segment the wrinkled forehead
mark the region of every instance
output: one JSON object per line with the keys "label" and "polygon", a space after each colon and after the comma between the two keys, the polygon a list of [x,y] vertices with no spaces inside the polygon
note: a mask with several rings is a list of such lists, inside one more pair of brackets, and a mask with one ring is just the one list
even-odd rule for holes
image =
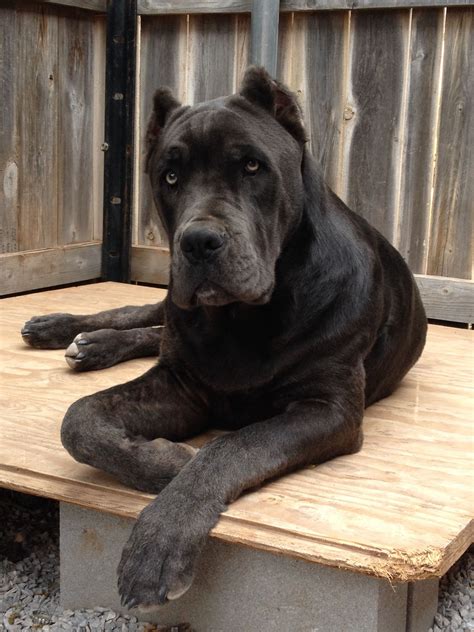
{"label": "wrinkled forehead", "polygon": [[293,138],[269,115],[259,108],[252,107],[242,98],[235,95],[218,99],[180,110],[173,115],[166,126],[162,140],[162,150],[177,144],[189,148],[190,152],[202,155],[210,152],[215,156],[225,154],[238,144],[243,147],[254,148],[274,160],[294,149],[299,150]]}
{"label": "wrinkled forehead", "polygon": [[165,145],[177,141],[195,149],[208,147],[223,148],[234,139],[238,138],[244,142],[250,143],[255,136],[255,130],[252,124],[252,117],[244,116],[235,109],[228,106],[228,100],[223,98],[187,108],[183,112],[172,118],[166,127],[163,140]]}

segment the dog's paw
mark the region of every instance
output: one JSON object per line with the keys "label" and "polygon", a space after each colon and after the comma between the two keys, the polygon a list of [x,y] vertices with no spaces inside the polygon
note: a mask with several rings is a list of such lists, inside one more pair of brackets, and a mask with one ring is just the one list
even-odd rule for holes
{"label": "dog's paw", "polygon": [[182,507],[183,497],[179,494],[175,499],[167,487],[154,502],[143,510],[123,551],[118,570],[118,583],[122,604],[128,608],[140,607],[149,608],[161,605],[184,594],[191,585],[195,574],[196,564],[210,529],[217,520],[220,512],[208,512],[202,505],[194,507],[189,503],[186,509]]}
{"label": "dog's paw", "polygon": [[108,368],[121,361],[123,355],[121,345],[120,336],[121,332],[113,329],[103,329],[91,332],[83,332],[78,334],[67,348],[65,354],[66,361],[70,368],[79,371],[83,371]]}
{"label": "dog's paw", "polygon": [[83,321],[82,317],[65,313],[54,313],[47,315],[34,317],[27,321],[21,331],[21,335],[25,343],[35,348],[52,349],[65,348],[81,329]]}

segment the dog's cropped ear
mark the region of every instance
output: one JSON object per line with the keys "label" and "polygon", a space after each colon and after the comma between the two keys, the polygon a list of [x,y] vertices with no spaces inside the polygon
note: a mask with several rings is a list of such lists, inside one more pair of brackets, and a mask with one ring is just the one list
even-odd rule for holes
{"label": "dog's cropped ear", "polygon": [[164,87],[158,89],[155,93],[153,99],[153,111],[149,120],[145,140],[146,153],[145,166],[145,172],[148,172],[149,161],[152,151],[155,146],[161,131],[172,111],[181,106],[180,102],[174,96],[169,88]]}
{"label": "dog's cropped ear", "polygon": [[307,140],[303,122],[302,112],[295,95],[285,86],[272,78],[264,68],[252,66],[248,68],[244,76],[240,92],[240,94],[250,102],[263,108],[273,115],[278,122],[300,143],[305,143]]}

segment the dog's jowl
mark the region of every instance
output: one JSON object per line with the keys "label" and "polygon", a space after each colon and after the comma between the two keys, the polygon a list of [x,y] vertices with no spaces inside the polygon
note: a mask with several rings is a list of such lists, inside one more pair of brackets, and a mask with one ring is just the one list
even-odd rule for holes
{"label": "dog's jowl", "polygon": [[[392,392],[422,352],[426,333],[426,318],[413,277],[398,252],[362,218],[351,212],[324,182],[307,148],[301,112],[293,94],[260,68],[248,69],[240,93],[191,107],[182,106],[166,88],[157,91],[147,134],[147,167],[158,212],[170,240],[171,270],[168,298],[160,305],[113,310],[93,316],[54,315],[31,320],[22,331],[27,342],[37,346],[68,346],[69,363],[75,368],[100,368],[133,356],[160,353],[159,363],[140,378],[79,400],[69,408],[62,426],[62,442],[75,459],[111,473],[127,485],[159,495],[141,514],[125,547],[119,567],[119,588],[124,604],[151,606],[181,596],[190,586],[206,536],[228,504],[244,490],[277,475],[359,450],[362,443],[363,408]],[[183,441],[215,425],[231,430],[196,452]]]}

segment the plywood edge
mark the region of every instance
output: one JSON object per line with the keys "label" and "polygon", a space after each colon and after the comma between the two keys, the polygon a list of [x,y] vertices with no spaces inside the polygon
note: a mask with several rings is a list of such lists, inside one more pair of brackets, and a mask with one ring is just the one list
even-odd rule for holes
{"label": "plywood edge", "polygon": [[101,277],[101,242],[90,242],[48,249],[5,254],[0,256],[0,295],[5,295],[42,288],[84,281]]}
{"label": "plywood edge", "polygon": [[215,537],[226,541],[300,559],[311,562],[386,579],[393,583],[416,581],[444,575],[469,547],[474,538],[474,522],[471,518],[464,527],[445,548],[428,545],[429,534],[427,534],[427,546],[421,549],[368,549],[367,545],[312,537],[305,537],[300,534],[283,531],[279,533],[272,527],[260,524],[249,523],[223,514],[219,522],[210,534]]}
{"label": "plywood edge", "polygon": [[[442,576],[461,556],[474,540],[474,522],[472,518],[445,549],[428,546],[422,549],[409,550],[391,549],[385,550],[377,549],[369,550],[364,546],[353,543],[336,541],[332,542],[318,537],[310,537],[240,519],[224,513],[210,535],[215,538],[229,543],[345,570],[386,579],[393,583],[415,581]],[[143,508],[152,500],[153,496],[120,487],[110,488],[88,482],[68,480],[57,477],[22,471],[21,468],[12,468],[1,466],[0,471],[0,486],[20,492],[49,498],[132,520],[136,519]]]}
{"label": "plywood edge", "polygon": [[[280,11],[286,12],[321,11],[371,9],[390,9],[420,7],[451,6],[466,6],[470,5],[470,0],[281,0]],[[138,13],[144,15],[194,14],[209,13],[219,14],[224,13],[250,13],[252,8],[252,0],[174,0],[138,0]]]}

